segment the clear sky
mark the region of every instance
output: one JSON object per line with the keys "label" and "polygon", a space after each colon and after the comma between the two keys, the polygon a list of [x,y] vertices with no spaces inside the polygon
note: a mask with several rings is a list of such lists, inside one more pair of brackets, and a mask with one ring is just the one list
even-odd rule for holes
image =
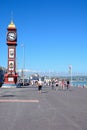
{"label": "clear sky", "polygon": [[73,72],[86,73],[87,71],[87,0],[0,0],[0,65],[6,67],[7,67],[7,52],[6,37],[7,27],[11,20],[11,11],[13,11],[13,20],[17,28],[18,39],[17,44],[18,42],[17,51],[17,67],[18,69],[22,69],[23,65],[23,49],[22,44],[24,45],[25,53],[25,68],[30,70],[43,71],[67,72],[68,70],[69,65],[72,65]]}

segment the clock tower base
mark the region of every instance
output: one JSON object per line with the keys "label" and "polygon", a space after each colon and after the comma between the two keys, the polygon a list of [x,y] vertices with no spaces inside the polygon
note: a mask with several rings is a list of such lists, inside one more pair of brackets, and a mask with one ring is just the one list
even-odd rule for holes
{"label": "clock tower base", "polygon": [[3,84],[1,88],[17,88],[17,85],[13,84]]}
{"label": "clock tower base", "polygon": [[8,74],[7,72],[4,76],[5,80],[4,78],[4,85],[3,83],[2,88],[16,88],[17,86],[17,80],[18,74]]}

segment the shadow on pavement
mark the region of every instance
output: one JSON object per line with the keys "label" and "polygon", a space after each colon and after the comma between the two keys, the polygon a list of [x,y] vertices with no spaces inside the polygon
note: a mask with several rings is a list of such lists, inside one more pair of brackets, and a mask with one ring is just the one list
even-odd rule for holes
{"label": "shadow on pavement", "polygon": [[0,97],[14,97],[14,95],[3,95]]}

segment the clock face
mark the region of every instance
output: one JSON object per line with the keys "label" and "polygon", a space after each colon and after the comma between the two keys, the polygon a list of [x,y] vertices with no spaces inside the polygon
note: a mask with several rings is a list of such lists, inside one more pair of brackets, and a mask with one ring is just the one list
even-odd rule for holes
{"label": "clock face", "polygon": [[15,41],[16,39],[16,33],[14,32],[8,32],[7,37],[8,40],[11,41]]}

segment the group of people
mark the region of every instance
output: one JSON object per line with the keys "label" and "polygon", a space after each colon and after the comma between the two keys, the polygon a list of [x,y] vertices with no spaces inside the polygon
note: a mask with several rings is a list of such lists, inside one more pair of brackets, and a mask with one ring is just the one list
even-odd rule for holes
{"label": "group of people", "polygon": [[52,81],[52,88],[53,90],[55,85],[57,90],[59,86],[60,87],[61,87],[63,91],[65,88],[69,89],[70,87],[70,81],[68,79],[67,81],[63,80],[61,81]]}
{"label": "group of people", "polygon": [[[67,89],[71,88],[70,87],[70,81],[68,80],[64,81],[66,80],[62,80],[60,83],[58,80],[56,81],[53,80],[50,84],[50,85],[52,88],[53,90],[55,86],[57,91],[58,89],[61,85],[62,90],[64,90],[66,86]],[[37,82],[35,83],[38,88],[38,93],[41,93],[42,87],[44,84],[40,79],[39,81],[35,81]]]}

